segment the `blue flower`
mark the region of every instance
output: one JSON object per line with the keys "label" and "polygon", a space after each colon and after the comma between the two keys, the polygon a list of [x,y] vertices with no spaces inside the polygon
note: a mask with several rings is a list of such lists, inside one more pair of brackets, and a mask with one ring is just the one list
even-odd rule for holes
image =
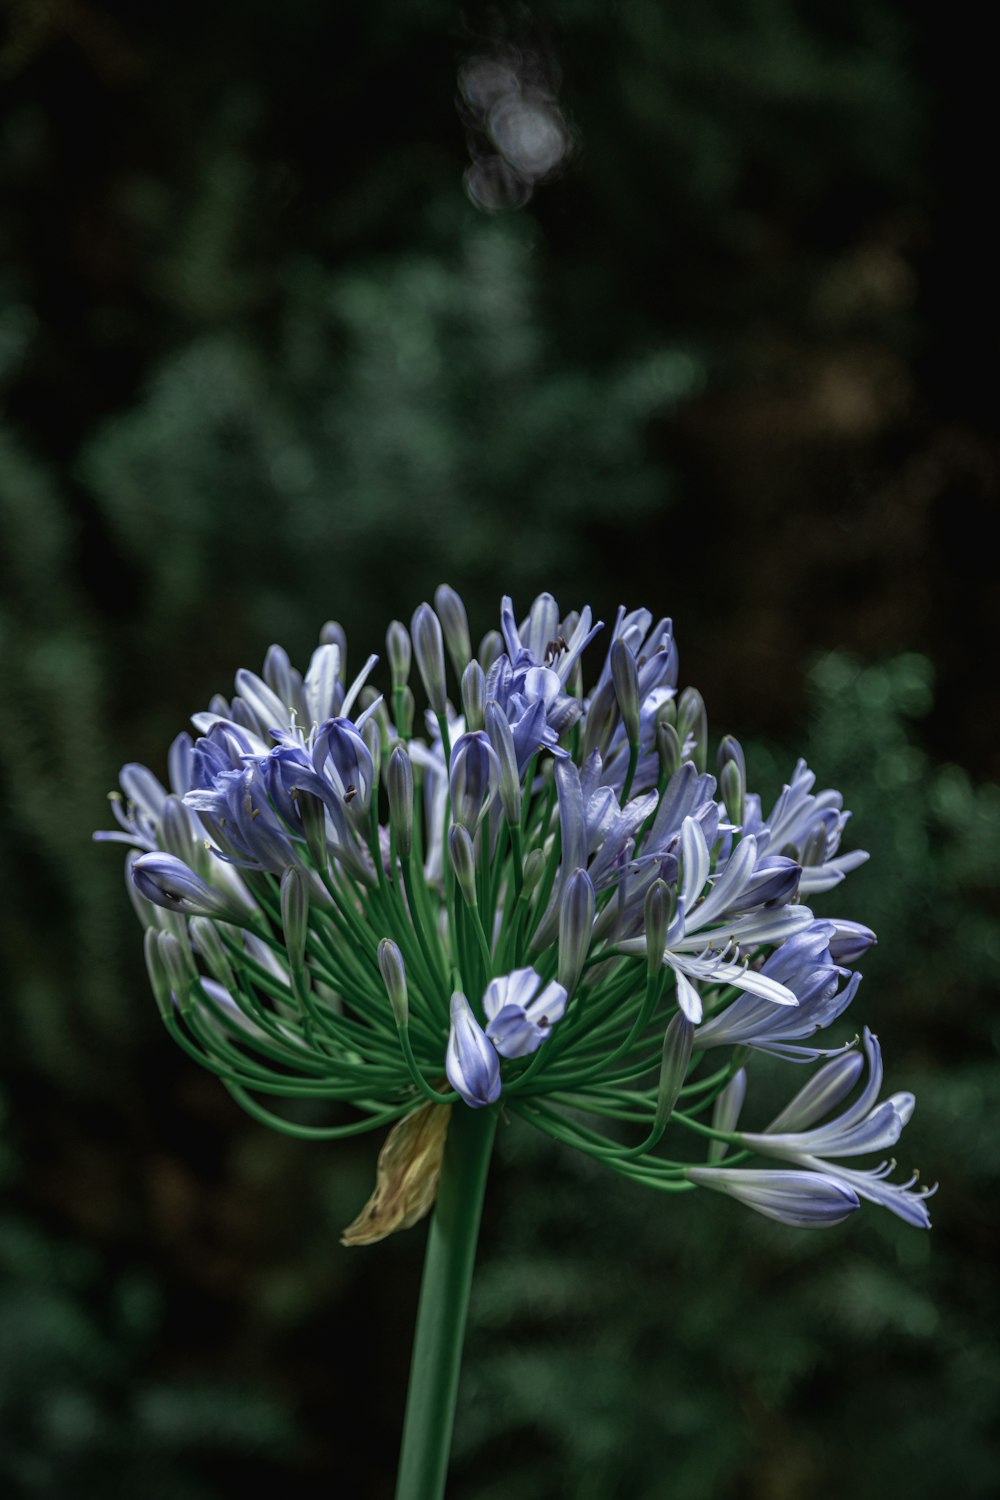
{"label": "blue flower", "polygon": [[563,1016],[568,998],[566,988],[555,982],[545,983],[533,968],[525,967],[490,981],[484,994],[483,1005],[487,1020],[486,1033],[501,1055],[508,1058],[519,1058],[534,1052],[547,1038],[553,1024]]}
{"label": "blue flower", "polygon": [[474,1109],[496,1103],[502,1088],[499,1059],[496,1050],[476,1020],[464,994],[457,992],[451,996],[450,1009],[451,1025],[445,1057],[445,1071],[449,1082],[466,1104]]}

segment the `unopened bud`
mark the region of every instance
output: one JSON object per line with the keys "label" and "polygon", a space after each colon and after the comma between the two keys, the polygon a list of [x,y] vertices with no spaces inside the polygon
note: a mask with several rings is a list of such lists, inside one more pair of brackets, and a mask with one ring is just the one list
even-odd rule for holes
{"label": "unopened bud", "polygon": [[198,977],[190,947],[179,942],[170,932],[160,932],[158,936],[158,950],[161,963],[182,1015],[187,1014],[192,1008],[191,986]]}
{"label": "unopened bud", "polygon": [[413,648],[418,668],[432,711],[439,717],[446,713],[447,696],[446,692],[444,646],[441,625],[437,616],[428,604],[422,603],[415,611],[411,625]]}
{"label": "unopened bud", "polygon": [[528,852],[523,862],[522,879],[523,890],[526,894],[531,892],[539,882],[545,869],[546,860],[545,855],[541,849],[535,848]]}
{"label": "unopened bud", "polygon": [[144,955],[147,972],[160,1015],[165,1020],[171,1017],[174,1007],[171,985],[159,951],[160,932],[155,928],[147,928],[144,938]]}
{"label": "unopened bud", "polygon": [[236,987],[236,980],[228,954],[215,925],[204,917],[194,917],[190,923],[190,933],[195,946],[211,976],[228,991],[233,991]]}
{"label": "unopened bud", "polygon": [[522,795],[513,736],[507,716],[497,702],[491,701],[486,707],[486,730],[499,762],[500,770],[499,793],[505,817],[510,826],[518,825],[521,815]]}
{"label": "unopened bud", "polygon": [[162,850],[192,865],[196,864],[198,852],[203,850],[203,831],[188,808],[178,796],[171,795],[165,799],[160,819],[159,844]]}
{"label": "unopened bud", "polygon": [[640,710],[638,684],[638,671],[635,656],[624,641],[620,638],[613,642],[610,651],[611,673],[615,694],[630,746],[638,743],[640,734]]}
{"label": "unopened bud", "polygon": [[393,690],[404,686],[408,683],[412,657],[412,648],[409,634],[405,626],[399,620],[393,620],[388,627],[386,637],[386,646]]}
{"label": "unopened bud", "polygon": [[644,906],[644,928],[646,937],[648,974],[651,978],[662,967],[671,912],[671,892],[664,880],[658,879],[651,884],[646,894]]}
{"label": "unopened bud", "polygon": [[308,886],[301,870],[291,866],[283,874],[280,885],[280,911],[286,947],[292,969],[297,972],[303,968],[308,928],[309,904]]}
{"label": "unopened bud", "polygon": [[408,1026],[408,998],[404,962],[399,948],[391,939],[383,938],[378,945],[378,963],[381,975],[386,988],[397,1027],[402,1028]]}
{"label": "unopened bud", "polygon": [[474,834],[499,788],[500,764],[487,735],[481,731],[461,735],[452,749],[450,768],[450,789],[453,820]]}
{"label": "unopened bud", "polygon": [[502,635],[496,630],[490,630],[484,636],[479,646],[478,657],[484,671],[488,671],[495,661],[504,653],[505,647]]}
{"label": "unopened bud", "polygon": [[434,599],[435,607],[443,628],[444,637],[456,677],[460,679],[471,656],[471,646],[467,616],[464,604],[459,595],[449,585],[443,584],[436,589]]}
{"label": "unopened bud", "polygon": [[326,809],[321,799],[313,793],[298,788],[295,799],[310,857],[316,869],[323,874],[327,870],[328,856],[326,825]]}
{"label": "unopened bud", "polygon": [[461,682],[461,692],[466,728],[473,731],[482,730],[484,726],[484,712],[485,678],[482,668],[477,661],[470,661],[463,672]]}
{"label": "unopened bud", "polygon": [[857,962],[869,948],[876,943],[876,935],[872,930],[862,924],[844,919],[832,919],[831,924],[835,930],[828,946],[833,963],[851,966]]}
{"label": "unopened bud", "polygon": [[595,749],[604,757],[619,719],[619,708],[613,681],[609,678],[596,692],[587,708],[583,731],[582,758],[584,763]]}
{"label": "unopened bud", "polygon": [[399,689],[395,710],[397,731],[400,738],[408,740],[412,733],[415,710],[415,702],[411,688],[407,685]]}
{"label": "unopened bud", "polygon": [[679,1010],[674,1016],[666,1029],[663,1047],[655,1117],[655,1128],[661,1127],[669,1117],[675,1106],[686,1077],[692,1051],[695,1028],[693,1023]]}
{"label": "unopened bud", "polygon": [[669,782],[681,764],[681,745],[674,725],[666,720],[660,720],[656,727],[656,746],[659,759],[661,778],[665,785]]}
{"label": "unopened bud", "polygon": [[448,832],[448,848],[450,861],[464,899],[472,908],[477,906],[475,858],[472,840],[466,828],[460,825],[454,825]]}
{"label": "unopened bud", "polygon": [[718,756],[720,790],[730,821],[738,827],[742,827],[745,817],[746,783],[746,765],[743,751],[738,741],[727,735],[720,744]]}
{"label": "unopened bud", "polygon": [[684,754],[692,760],[699,772],[704,772],[707,764],[707,717],[704,702],[700,693],[695,688],[685,688],[678,701],[677,720],[677,730]]}
{"label": "unopened bud", "polygon": [[575,869],[565,881],[560,901],[559,932],[558,981],[569,994],[573,992],[583,968],[590,946],[595,906],[595,892],[591,879],[584,869]]}
{"label": "unopened bud", "polygon": [[366,720],[361,730],[361,735],[372,761],[372,781],[373,795],[376,794],[379,782],[383,745],[388,736],[383,734],[383,728],[377,712],[372,717]]}
{"label": "unopened bud", "polygon": [[403,746],[397,745],[391,753],[387,770],[386,783],[389,806],[390,823],[395,835],[397,853],[403,858],[408,857],[412,849],[414,805],[413,769],[409,754]]}
{"label": "unopened bud", "polygon": [[342,625],[336,621],[327,621],[320,631],[320,644],[325,645],[337,645],[339,653],[337,675],[342,685],[346,685],[347,645],[346,634]]}

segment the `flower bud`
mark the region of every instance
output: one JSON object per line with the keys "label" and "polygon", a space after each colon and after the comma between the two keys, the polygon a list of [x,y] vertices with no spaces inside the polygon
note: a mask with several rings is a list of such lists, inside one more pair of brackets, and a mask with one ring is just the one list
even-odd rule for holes
{"label": "flower bud", "polygon": [[326,871],[328,863],[328,854],[326,824],[326,809],[321,799],[313,793],[300,788],[295,790],[295,802],[301,821],[303,831],[310,857],[316,869],[322,873]]}
{"label": "flower bud", "polygon": [[186,943],[182,944],[171,933],[161,932],[158,936],[158,951],[161,964],[182,1015],[187,1014],[192,1008],[191,986],[199,978],[190,948]]}
{"label": "flower bud", "polygon": [[395,835],[397,853],[404,859],[412,850],[414,804],[413,769],[409,754],[403,746],[397,744],[391,753],[387,770],[386,783],[389,806],[390,823]]}
{"label": "flower bud", "polygon": [[440,621],[428,604],[422,603],[415,612],[411,624],[413,648],[418,668],[432,711],[439,717],[445,715],[447,706],[443,636]]}
{"label": "flower bud", "polygon": [[286,947],[292,969],[297,972],[303,969],[308,928],[309,904],[308,886],[302,872],[297,868],[291,867],[283,873],[280,885],[280,911]]}
{"label": "flower bud", "polygon": [[681,764],[681,745],[675,728],[672,723],[662,718],[656,725],[656,745],[660,767],[660,778],[667,785]]}
{"label": "flower bud", "polygon": [[386,646],[393,690],[405,686],[408,682],[412,656],[412,648],[409,634],[404,625],[398,620],[393,620],[388,627],[386,637]]}
{"label": "flower bud", "polygon": [[443,584],[436,589],[434,598],[435,608],[442,625],[448,652],[457,678],[461,679],[463,672],[471,657],[471,646],[467,616],[464,604],[459,595],[449,585]]}
{"label": "flower bud", "polygon": [[204,917],[194,917],[190,923],[190,933],[195,946],[211,976],[228,991],[233,991],[236,987],[236,980],[228,954],[215,925]]}
{"label": "flower bud", "polygon": [[147,928],[144,938],[144,955],[147,972],[160,1015],[165,1020],[172,1016],[174,1009],[172,987],[160,954],[159,945],[160,932],[155,928]]}
{"label": "flower bud", "polygon": [[623,639],[619,638],[612,643],[609,654],[612,680],[615,694],[630,747],[638,743],[640,735],[640,710],[638,684],[638,670],[635,656]]}
{"label": "flower bud", "polygon": [[415,710],[415,703],[413,693],[409,686],[405,686],[399,689],[396,707],[396,729],[401,739],[408,740],[412,733]]}
{"label": "flower bud", "polygon": [[462,675],[461,684],[461,692],[466,728],[473,731],[481,730],[484,725],[484,712],[485,678],[482,668],[476,660],[468,663]]}
{"label": "flower bud", "polygon": [[393,940],[383,938],[378,945],[378,965],[390,1002],[397,1027],[402,1028],[408,1026],[408,997],[404,963],[400,950]]}
{"label": "flower bud", "polygon": [[664,880],[658,878],[650,886],[646,894],[644,906],[644,926],[647,949],[647,967],[650,978],[662,968],[671,911],[671,892]]}
{"label": "flower bud", "polygon": [[480,1108],[494,1103],[500,1096],[502,1085],[498,1054],[475,1019],[464,993],[456,992],[451,997],[451,1028],[447,1046],[445,1069],[449,1083],[471,1108]]}
{"label": "flower bud", "polygon": [[722,741],[718,751],[719,787],[730,821],[738,827],[742,827],[745,817],[746,786],[747,782],[745,757],[739,742],[727,734]]}
{"label": "flower bud", "polygon": [[[727,1083],[715,1100],[711,1122],[714,1129],[728,1133],[734,1131],[739,1118],[746,1090],[746,1081],[747,1077],[745,1068],[740,1068]],[[709,1163],[716,1163],[722,1160],[729,1148],[727,1142],[714,1140],[709,1143],[708,1156]]]}
{"label": "flower bud", "polygon": [[584,723],[581,759],[584,764],[595,749],[604,757],[619,719],[618,702],[613,681],[609,678],[596,692],[588,705]]}
{"label": "flower bud", "polygon": [[765,1134],[798,1133],[806,1131],[835,1110],[853,1089],[865,1065],[864,1055],[857,1051],[846,1051],[835,1057],[816,1072],[797,1093],[785,1108],[766,1128]]}
{"label": "flower bud", "polygon": [[510,826],[518,825],[521,815],[522,793],[512,732],[506,715],[498,703],[491,701],[486,707],[486,730],[499,762],[500,770],[499,793],[505,817]]}
{"label": "flower bud", "polygon": [[159,842],[162,851],[193,865],[203,850],[202,831],[188,808],[178,796],[172,795],[165,799],[160,819]]}
{"label": "flower bud", "polygon": [[595,909],[595,892],[590,877],[584,869],[575,869],[564,884],[560,902],[559,933],[558,983],[572,995],[583,968],[589,950]]}
{"label": "flower bud", "polygon": [[320,631],[320,645],[336,645],[338,649],[338,661],[337,676],[342,686],[346,685],[347,645],[346,634],[341,624],[336,621],[327,621]]}
{"label": "flower bud", "polygon": [[505,650],[505,645],[501,633],[495,629],[487,632],[480,643],[478,653],[478,659],[486,673]]}
{"label": "flower bud", "polygon": [[694,1024],[679,1010],[673,1017],[666,1029],[663,1046],[655,1116],[655,1128],[662,1127],[674,1108],[685,1080],[691,1056],[695,1029]]}
{"label": "flower bud", "polygon": [[523,891],[527,894],[531,892],[539,882],[545,869],[546,859],[545,855],[541,849],[533,848],[527,854],[523,862],[522,879]]}
{"label": "flower bud", "polygon": [[700,693],[695,688],[685,688],[678,701],[677,720],[677,731],[685,756],[691,759],[699,772],[704,772],[707,764],[707,717],[704,702]]}
{"label": "flower bud", "polygon": [[380,775],[383,743],[383,739],[389,736],[383,734],[383,728],[380,718],[376,715],[366,720],[360,732],[371,759],[372,765],[372,785],[374,789],[378,787]]}
{"label": "flower bud", "polygon": [[452,748],[450,770],[450,789],[453,821],[474,834],[498,790],[500,777],[500,763],[487,735],[481,731],[462,734]]}
{"label": "flower bud", "polygon": [[141,894],[158,906],[183,915],[204,915],[242,924],[246,914],[237,910],[221,893],[210,887],[181,860],[169,854],[152,852],[142,855],[132,863],[130,870],[132,879]]}
{"label": "flower bud", "polygon": [[464,899],[472,907],[477,907],[475,856],[471,838],[466,828],[460,825],[455,825],[448,831],[448,844],[449,858]]}
{"label": "flower bud", "polygon": [[835,930],[829,941],[829,952],[834,963],[849,966],[855,964],[877,940],[874,932],[862,924],[844,919],[833,919],[830,924]]}

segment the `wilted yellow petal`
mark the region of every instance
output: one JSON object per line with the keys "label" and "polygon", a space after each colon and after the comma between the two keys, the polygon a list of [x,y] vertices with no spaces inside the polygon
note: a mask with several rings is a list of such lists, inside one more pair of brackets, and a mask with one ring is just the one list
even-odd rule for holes
{"label": "wilted yellow petal", "polygon": [[358,1216],[343,1232],[340,1243],[349,1246],[374,1243],[397,1231],[411,1227],[429,1212],[435,1201],[451,1107],[427,1102],[393,1126],[379,1154],[374,1191]]}

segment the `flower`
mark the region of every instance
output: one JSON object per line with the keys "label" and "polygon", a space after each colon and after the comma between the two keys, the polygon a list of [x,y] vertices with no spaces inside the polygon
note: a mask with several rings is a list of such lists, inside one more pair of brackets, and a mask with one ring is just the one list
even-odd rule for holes
{"label": "flower", "polygon": [[[272,645],[260,673],[238,670],[232,699],[216,696],[169,748],[166,785],[144,766],[126,764],[112,802],[117,828],[95,837],[126,844],[129,891],[144,927],[149,976],[165,1026],[261,1122],[319,1139],[394,1126],[393,1168],[408,1182],[403,1140],[443,1139],[444,1128],[416,1129],[414,1110],[503,1109],[631,1179],[669,1193],[709,1187],[786,1224],[837,1224],[867,1199],[925,1226],[927,1194],[890,1178],[890,1166],[844,1166],[844,1159],[893,1149],[913,1110],[909,1093],[879,1100],[883,1068],[876,1038],[815,1044],[852,1004],[860,981],[854,966],[875,939],[860,923],[812,911],[811,901],[836,887],[866,855],[839,851],[849,815],[802,761],[767,815],[748,785],[747,754],[725,735],[710,774],[706,707],[695,689],[678,690],[678,655],[671,622],[644,609],[619,609],[590,689],[583,684],[583,655],[604,628],[587,607],[563,616],[553,596],[541,593],[521,621],[505,596],[498,624],[473,657],[465,604],[446,584],[404,624],[389,624],[387,699],[371,685],[375,655],[349,680],[345,632],[331,621],[303,673]],[[817,1069],[767,1129],[737,1131],[755,1052]],[[285,1119],[280,1100],[326,1101],[335,1113],[326,1125]],[[421,721],[409,683],[412,662],[428,701]],[[414,1201],[428,1203],[435,1175],[424,1173]]]}

